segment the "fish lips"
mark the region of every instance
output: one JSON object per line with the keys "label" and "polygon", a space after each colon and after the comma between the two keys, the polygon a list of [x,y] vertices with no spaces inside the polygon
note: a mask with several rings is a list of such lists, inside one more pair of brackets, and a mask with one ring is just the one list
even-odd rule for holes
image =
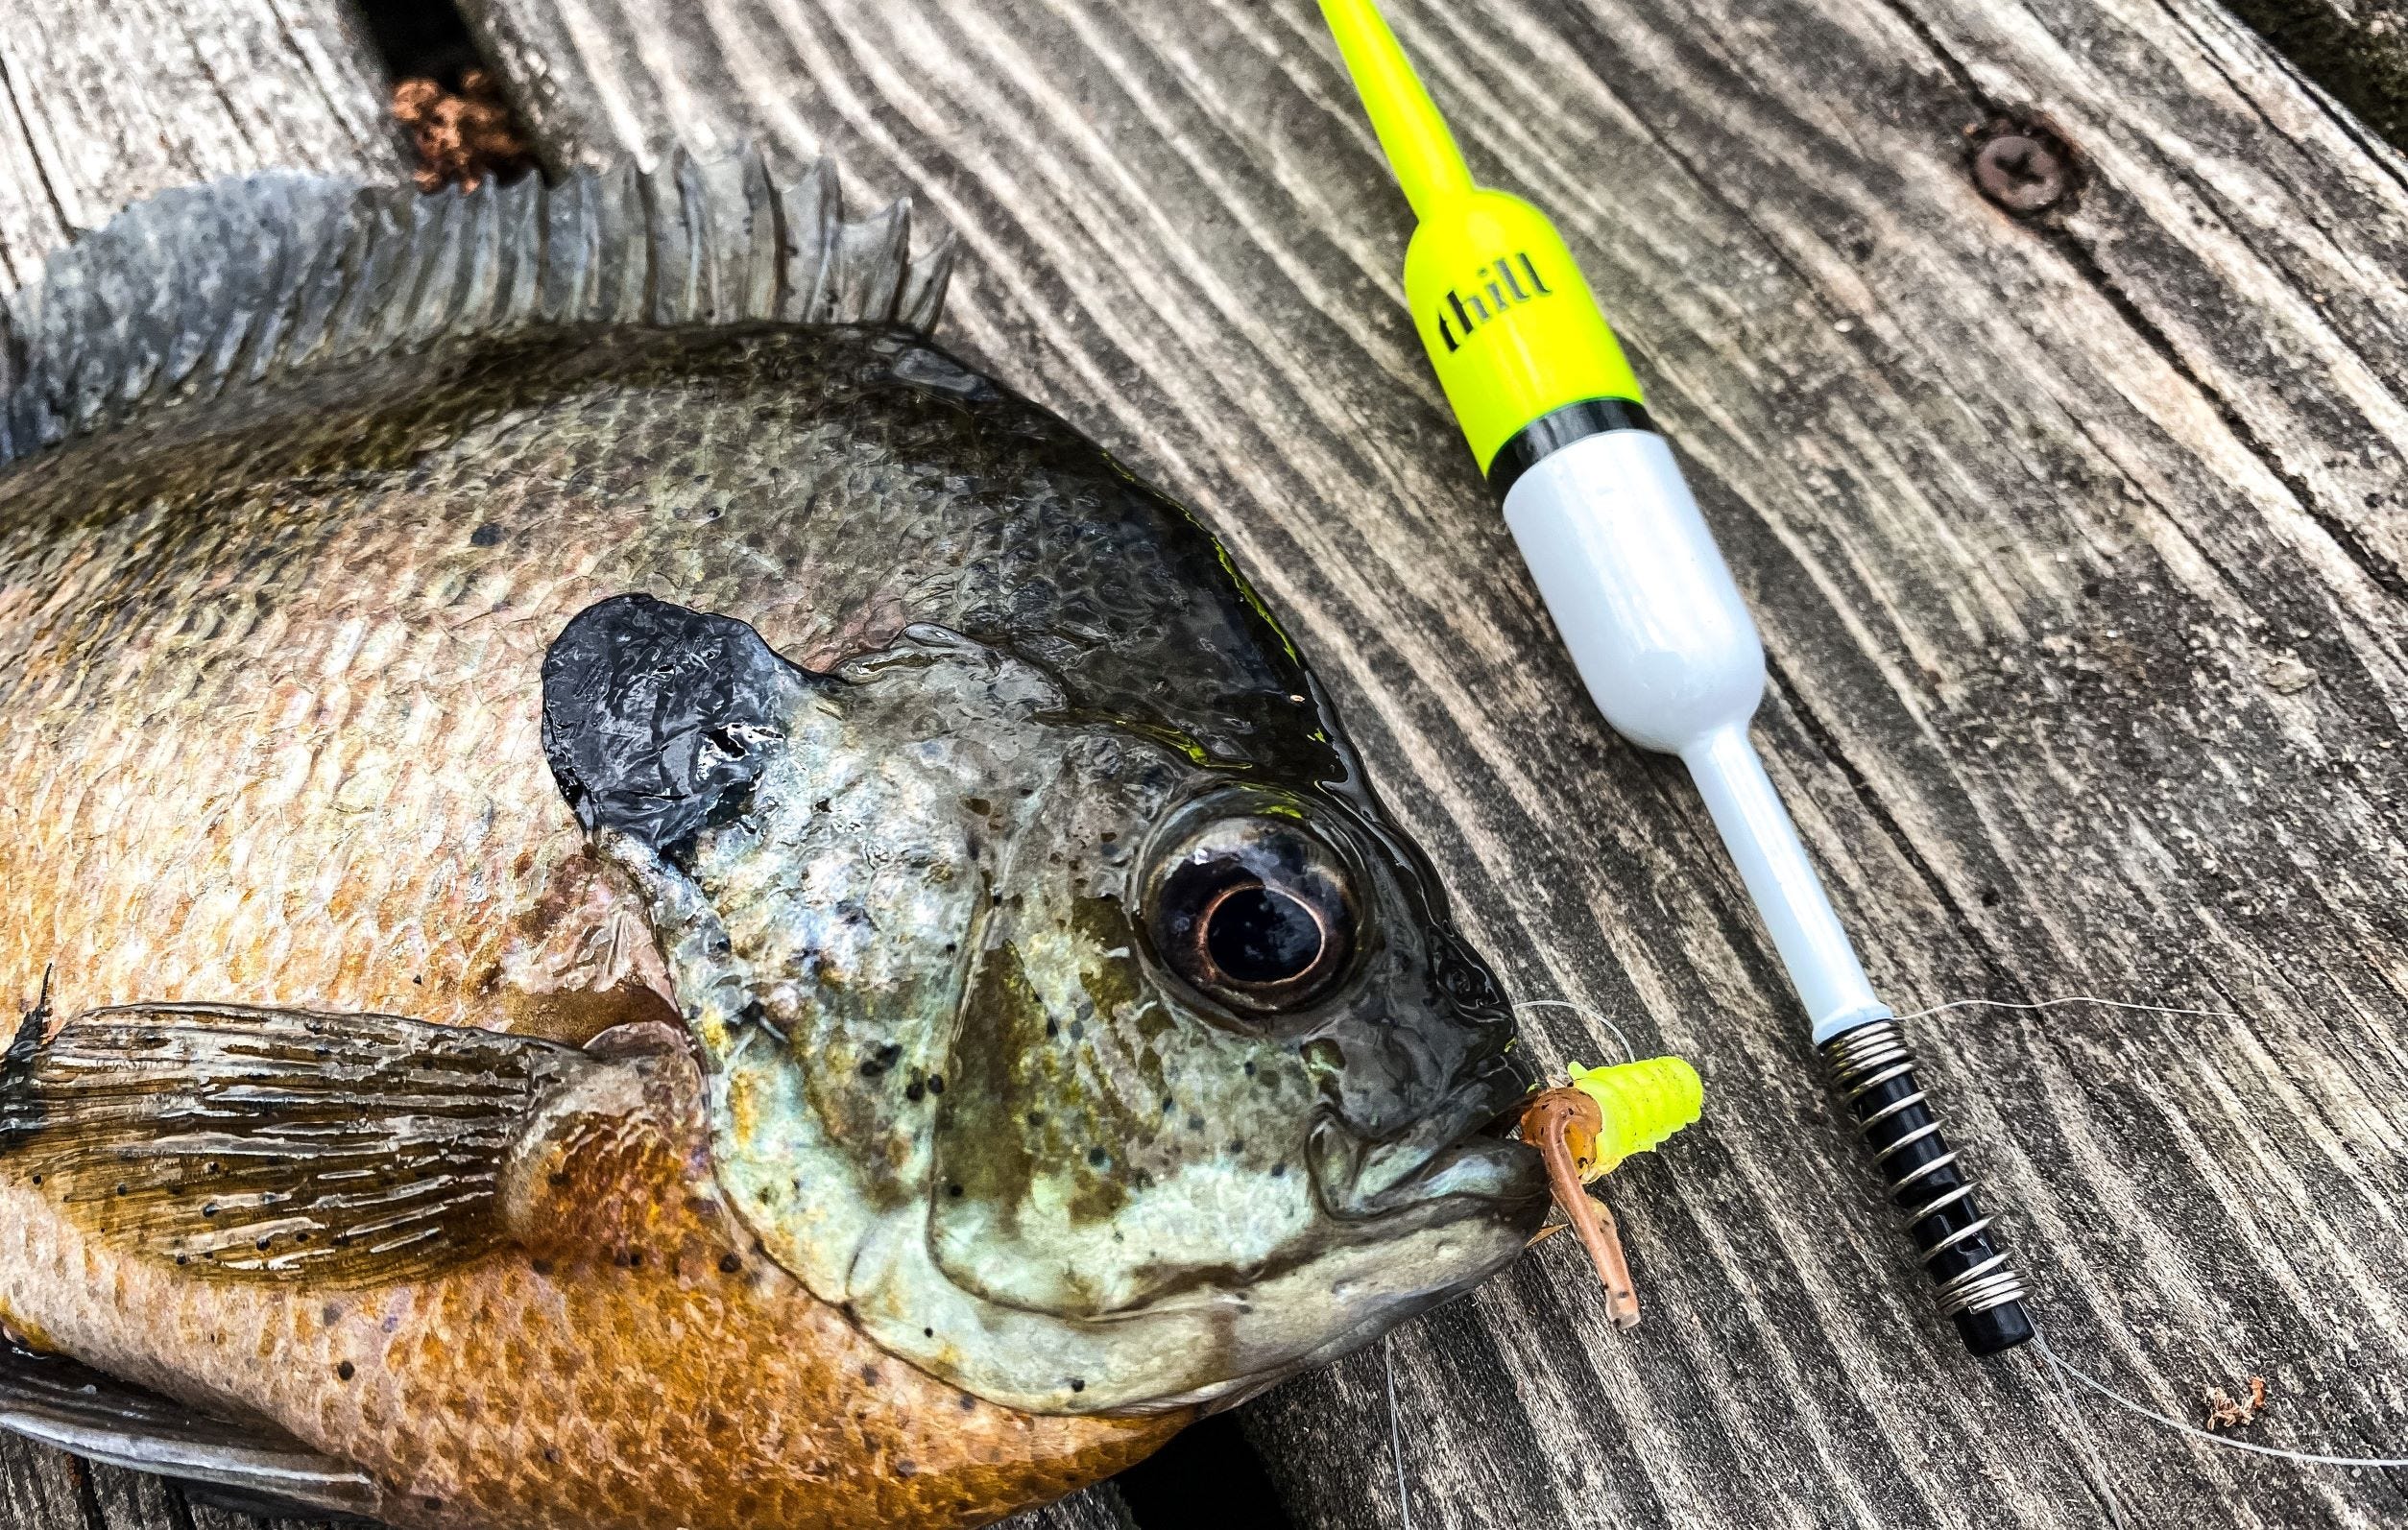
{"label": "fish lips", "polygon": [[1234,1407],[1289,1377],[1337,1360],[1405,1321],[1481,1284],[1518,1256],[1543,1219],[1551,1194],[1537,1151],[1495,1131],[1526,1095],[1528,1083],[1501,1057],[1454,1088],[1435,1109],[1407,1132],[1384,1140],[1364,1139],[1332,1112],[1315,1120],[1307,1150],[1323,1211],[1344,1231],[1315,1262],[1292,1273],[1311,1284],[1336,1321],[1319,1342],[1262,1368],[1134,1411],[1197,1405],[1212,1413]]}
{"label": "fish lips", "polygon": [[1526,1082],[1505,1057],[1493,1057],[1455,1088],[1429,1112],[1402,1133],[1383,1140],[1365,1139],[1334,1112],[1321,1114],[1311,1130],[1306,1152],[1321,1208],[1334,1220],[1386,1232],[1401,1219],[1423,1225],[1486,1215],[1506,1223],[1526,1222],[1534,1231],[1550,1198],[1543,1164],[1536,1151],[1491,1129],[1507,1118],[1528,1091]]}

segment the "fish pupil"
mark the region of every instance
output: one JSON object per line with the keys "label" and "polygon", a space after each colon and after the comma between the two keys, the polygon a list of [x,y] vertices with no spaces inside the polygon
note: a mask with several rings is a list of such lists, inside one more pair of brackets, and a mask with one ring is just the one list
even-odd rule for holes
{"label": "fish pupil", "polygon": [[1217,968],[1232,981],[1250,986],[1287,982],[1310,970],[1321,955],[1324,938],[1320,922],[1303,902],[1285,892],[1259,884],[1233,890],[1216,902],[1206,931],[1206,948]]}

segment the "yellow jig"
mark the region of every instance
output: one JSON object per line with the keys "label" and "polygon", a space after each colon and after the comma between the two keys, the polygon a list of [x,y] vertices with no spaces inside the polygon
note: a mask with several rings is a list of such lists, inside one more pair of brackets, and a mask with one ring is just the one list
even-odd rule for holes
{"label": "yellow jig", "polygon": [[1682,1059],[1667,1056],[1601,1068],[1569,1067],[1572,1083],[1535,1092],[1520,1119],[1521,1138],[1541,1153],[1559,1209],[1590,1256],[1605,1291],[1609,1317],[1620,1327],[1630,1327],[1640,1320],[1638,1299],[1612,1213],[1587,1187],[1633,1154],[1653,1149],[1700,1115],[1703,1085],[1694,1067]]}

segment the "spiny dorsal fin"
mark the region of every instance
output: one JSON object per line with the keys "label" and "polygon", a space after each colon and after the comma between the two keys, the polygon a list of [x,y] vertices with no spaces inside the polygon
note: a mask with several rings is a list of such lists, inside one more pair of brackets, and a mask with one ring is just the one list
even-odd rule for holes
{"label": "spiny dorsal fin", "polygon": [[423,347],[447,338],[603,323],[647,325],[893,323],[927,330],[937,320],[951,261],[949,242],[913,255],[908,200],[848,223],[835,169],[824,159],[798,179],[782,182],[757,152],[705,164],[681,154],[656,171],[585,172],[555,187],[533,179],[432,194],[281,171],[171,191],[137,204],[50,260],[42,280],[0,300],[0,466],[160,399],[196,396],[294,369]]}

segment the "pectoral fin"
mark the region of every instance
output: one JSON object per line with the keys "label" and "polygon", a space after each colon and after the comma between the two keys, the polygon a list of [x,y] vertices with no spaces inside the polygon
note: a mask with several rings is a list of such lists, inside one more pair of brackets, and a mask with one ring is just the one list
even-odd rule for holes
{"label": "pectoral fin", "polygon": [[108,1464],[172,1476],[218,1490],[219,1495],[255,1503],[301,1505],[311,1513],[375,1518],[381,1507],[381,1492],[362,1471],[325,1456],[263,1422],[236,1422],[214,1418],[67,1360],[32,1353],[0,1341],[0,1428]]}
{"label": "pectoral fin", "polygon": [[155,1005],[93,1011],[69,1022],[47,1042],[31,1023],[0,1062],[0,1173],[36,1184],[81,1226],[206,1277],[357,1285],[401,1280],[478,1256],[510,1237],[505,1191],[512,1159],[546,1102],[612,1064],[544,1040],[379,1016],[343,1016],[204,1005]]}

